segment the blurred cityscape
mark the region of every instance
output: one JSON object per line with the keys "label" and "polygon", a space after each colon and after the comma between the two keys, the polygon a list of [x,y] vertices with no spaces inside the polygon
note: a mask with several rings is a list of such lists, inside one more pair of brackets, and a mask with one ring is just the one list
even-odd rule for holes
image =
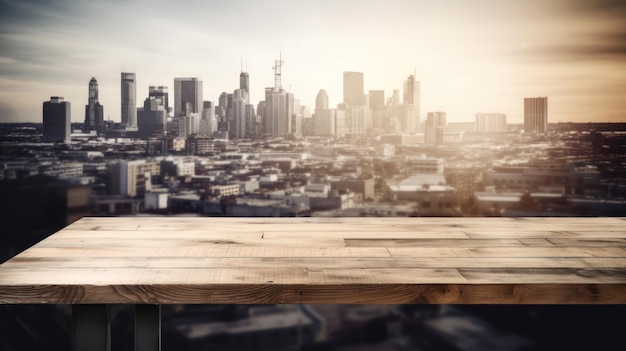
{"label": "blurred cityscape", "polygon": [[[281,86],[281,60],[276,60],[274,87],[265,89],[265,99],[255,107],[249,102],[249,74],[241,72],[239,89],[220,95],[218,104],[202,100],[202,82],[196,78],[174,78],[174,107],[170,107],[167,86],[151,86],[142,108],[136,108],[135,73],[121,73],[121,123],[105,120],[95,77],[88,84],[84,123],[71,123],[69,103],[57,95],[43,102],[43,123],[0,123],[0,214],[4,220],[0,242],[1,263],[83,216],[325,217],[330,216],[374,217],[475,216],[623,216],[626,212],[626,123],[548,123],[548,97],[519,98],[525,112],[523,124],[507,123],[507,116],[499,113],[476,113],[474,122],[448,122],[444,111],[427,112],[421,120],[419,83],[412,74],[404,82],[403,100],[398,89],[386,100],[384,91],[363,92],[363,72],[344,72],[344,99],[336,108],[330,108],[325,90],[319,92],[314,110],[302,105]],[[163,350],[483,350],[624,349],[617,320],[625,315],[625,306],[459,306],[337,305],[201,306],[163,305]],[[69,349],[70,306],[0,306],[0,350]],[[132,350],[132,309],[125,309],[114,322],[114,350]]]}

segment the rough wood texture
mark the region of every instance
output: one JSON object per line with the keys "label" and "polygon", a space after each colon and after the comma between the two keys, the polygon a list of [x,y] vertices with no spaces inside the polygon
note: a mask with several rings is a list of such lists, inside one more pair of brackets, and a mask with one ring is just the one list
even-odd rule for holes
{"label": "rough wood texture", "polygon": [[157,217],[95,218],[80,219],[0,266],[0,303],[96,303],[385,303],[568,304],[626,304],[626,221],[622,218],[270,218],[201,218]]}

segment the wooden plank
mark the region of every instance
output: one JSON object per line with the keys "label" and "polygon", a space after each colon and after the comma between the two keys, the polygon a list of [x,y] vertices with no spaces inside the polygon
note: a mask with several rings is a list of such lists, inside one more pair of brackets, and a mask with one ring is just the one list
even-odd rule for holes
{"label": "wooden plank", "polygon": [[339,260],[316,257],[248,257],[217,258],[201,257],[99,257],[95,259],[91,257],[22,257],[18,256],[4,263],[2,267],[17,269],[37,269],[50,267],[65,268],[262,268],[266,267],[275,268],[285,267],[300,268],[447,268],[601,268],[625,268],[624,258],[565,257],[450,257],[443,260],[433,257],[411,257],[389,258],[371,257],[343,258]]}
{"label": "wooden plank", "polygon": [[361,238],[357,239],[345,239],[346,246],[351,247],[469,247],[494,247],[517,246],[543,246],[552,247],[556,246],[579,247],[626,247],[626,239],[621,238],[611,239],[579,239],[561,238],[539,239],[401,239],[397,238],[389,239],[368,239]]}
{"label": "wooden plank", "polygon": [[123,218],[83,218],[0,266],[0,303],[378,303],[626,303],[626,234],[623,218],[276,218],[127,217]]}
{"label": "wooden plank", "polygon": [[478,230],[466,231],[464,232],[469,238],[474,239],[507,238],[527,239],[530,238],[548,239],[557,238],[571,239],[584,238],[609,239],[618,239],[626,237],[626,231],[622,228],[603,231],[592,231],[584,230],[579,228],[579,230],[504,230]]}
{"label": "wooden plank", "polygon": [[200,268],[144,268],[140,270],[132,268],[63,268],[49,267],[36,270],[10,269],[4,270],[0,278],[0,285],[10,286],[19,285],[23,281],[27,281],[33,285],[50,285],[54,284],[69,285],[140,285],[163,284],[175,285],[214,284],[265,284],[270,283],[293,284],[304,284],[309,282],[307,270],[302,268]]}
{"label": "wooden plank", "polygon": [[514,283],[531,284],[547,284],[557,281],[564,284],[595,284],[599,283],[608,284],[626,283],[626,268],[622,267],[621,268],[599,269],[575,268],[577,269],[563,268],[514,269],[458,269],[463,277],[467,278],[468,282],[474,284]]}
{"label": "wooden plank", "polygon": [[169,285],[101,285],[81,286],[60,284],[43,286],[34,286],[24,285],[7,287],[0,291],[0,303],[17,303],[104,304],[138,303],[161,304],[416,304],[626,304],[626,284],[483,284],[479,285],[465,284],[365,284],[287,285],[269,284],[199,284],[182,287]]}
{"label": "wooden plank", "polygon": [[[345,239],[346,246],[349,247],[469,247],[491,247],[514,246],[525,246],[519,240],[513,239],[442,239],[401,239],[397,238],[389,239],[366,239],[360,238],[358,239]],[[546,241],[547,246],[551,244]]]}
{"label": "wooden plank", "polygon": [[61,257],[66,256],[99,258],[104,257],[225,257],[329,257],[334,258],[357,257],[390,257],[389,251],[385,248],[329,247],[255,247],[243,246],[237,247],[230,245],[214,245],[210,246],[151,247],[61,247],[34,247],[23,252],[19,256],[28,258],[39,257]]}
{"label": "wooden plank", "polygon": [[444,248],[431,247],[392,247],[387,248],[393,257],[480,257],[619,257],[623,258],[626,257],[626,248],[620,247],[514,247],[499,247],[495,248],[491,247],[467,248],[459,247]]}

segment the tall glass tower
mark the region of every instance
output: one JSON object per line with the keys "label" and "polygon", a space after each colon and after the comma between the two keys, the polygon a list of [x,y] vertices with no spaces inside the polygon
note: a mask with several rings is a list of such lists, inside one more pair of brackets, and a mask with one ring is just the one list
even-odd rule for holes
{"label": "tall glass tower", "polygon": [[48,143],[71,143],[71,106],[69,102],[64,101],[63,97],[54,96],[50,98],[50,101],[43,102],[43,142]]}
{"label": "tall glass tower", "polygon": [[174,78],[174,117],[184,116],[188,116],[192,113],[202,114],[203,101],[202,82],[199,78]]}
{"label": "tall glass tower", "polygon": [[93,76],[89,82],[88,104],[85,107],[85,117],[83,129],[84,133],[88,133],[95,130],[98,135],[105,133],[104,132],[103,106],[99,103],[98,96],[98,84],[96,79]]}
{"label": "tall glass tower", "polygon": [[135,73],[121,72],[121,123],[125,125],[128,129],[137,128],[137,120],[136,97],[136,84]]}
{"label": "tall glass tower", "polygon": [[362,72],[343,72],[343,102],[351,106],[365,106],[364,83],[364,76]]}

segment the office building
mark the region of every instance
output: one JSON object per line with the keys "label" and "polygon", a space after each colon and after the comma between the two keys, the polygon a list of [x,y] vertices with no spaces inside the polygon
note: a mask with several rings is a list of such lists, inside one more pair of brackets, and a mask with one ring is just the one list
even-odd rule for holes
{"label": "office building", "polygon": [[188,116],[192,113],[200,114],[202,112],[203,100],[202,81],[197,78],[175,78],[174,83],[174,92],[175,96],[174,105],[174,116]]}
{"label": "office building", "polygon": [[368,130],[372,128],[372,116],[371,111],[368,106],[352,106],[347,113],[349,117],[349,121],[348,132],[353,135],[362,135],[366,134]]}
{"label": "office building", "polygon": [[43,142],[48,143],[71,143],[71,106],[69,102],[64,101],[63,97],[52,96],[50,100],[43,103]]}
{"label": "office building", "polygon": [[420,82],[416,80],[414,75],[410,75],[405,82],[404,87],[404,104],[411,104],[415,106],[415,112],[418,118],[419,118],[421,112],[420,109]]}
{"label": "office building", "polygon": [[327,93],[324,89],[320,89],[316,97],[316,103],[315,110],[328,110],[329,108],[329,101]]}
{"label": "office building", "polygon": [[[165,135],[167,127],[167,113],[165,105],[161,97],[158,97],[154,95],[149,95],[144,101],[143,108],[138,108],[137,113],[137,117],[138,137],[141,138],[160,137]],[[151,88],[149,92],[153,92]]]}
{"label": "office building", "polygon": [[369,90],[369,105],[370,109],[375,110],[377,107],[386,105],[385,104],[385,91],[383,90]]}
{"label": "office building", "polygon": [[413,104],[419,107],[420,101],[420,82],[416,80],[414,75],[410,75],[404,83],[404,104]]}
{"label": "office building", "polygon": [[169,89],[165,86],[149,86],[149,97],[153,97],[158,101],[160,106],[163,106],[167,114],[169,114],[171,109],[169,105],[168,90]]}
{"label": "office building", "polygon": [[243,91],[249,96],[250,92],[249,83],[249,75],[247,72],[243,72],[243,70],[240,74],[240,84],[239,89]]}
{"label": "office building", "polygon": [[350,106],[365,106],[364,81],[364,76],[362,72],[350,72],[346,71],[348,72],[343,72],[343,103],[347,104]]}
{"label": "office building", "polygon": [[477,113],[475,116],[475,130],[479,132],[502,132],[507,130],[507,123],[505,114],[497,113]]}
{"label": "office building", "polygon": [[524,98],[524,133],[537,133],[542,134],[547,132],[548,108],[548,104],[547,97],[538,97],[534,98]]}
{"label": "office building", "polygon": [[160,174],[160,164],[154,161],[138,160],[133,161],[121,161],[111,165],[111,172],[112,190],[113,194],[123,195],[133,197],[139,195],[143,196],[146,191],[150,191],[152,187],[151,176]]}
{"label": "office building", "polygon": [[185,138],[191,135],[200,133],[200,115],[197,113],[191,113],[186,116],[182,116],[178,117],[178,136]]}
{"label": "office building", "polygon": [[211,101],[203,101],[203,107],[202,116],[200,121],[199,132],[200,135],[211,136],[217,131],[217,120],[215,114],[215,110]]}
{"label": "office building", "polygon": [[337,109],[321,109],[316,111],[314,117],[314,136],[336,136],[336,119]]}
{"label": "office building", "polygon": [[282,89],[276,92],[274,88],[266,88],[265,93],[265,111],[264,115],[265,119],[265,133],[267,137],[284,137],[290,134],[292,129],[291,122],[292,122],[293,106],[293,94],[287,92]]}
{"label": "office building", "polygon": [[136,78],[135,73],[123,72],[121,74],[121,123],[128,129],[137,128],[136,101]]}
{"label": "office building", "polygon": [[267,137],[282,137],[289,136],[292,132],[292,117],[294,109],[294,99],[293,94],[286,92],[282,87],[281,78],[282,80],[281,71],[283,62],[281,58],[275,61],[274,72],[275,70],[275,83],[274,87],[265,89],[265,110],[263,115],[264,119],[264,132]]}
{"label": "office building", "polygon": [[427,120],[425,122],[425,143],[433,145],[439,145],[443,144],[443,133],[446,126],[446,112],[428,112],[427,116]]}
{"label": "office building", "polygon": [[230,125],[232,129],[229,129],[229,138],[240,139],[244,138],[249,134],[248,126],[249,118],[247,118],[246,107],[248,99],[247,94],[244,90],[240,89],[236,89],[233,94],[232,107],[232,120]]}
{"label": "office building", "polygon": [[99,103],[98,96],[98,84],[96,79],[92,77],[89,82],[88,99],[88,103],[85,107],[85,117],[83,129],[84,132],[87,133],[94,131],[99,135],[103,134],[104,132],[103,106]]}

